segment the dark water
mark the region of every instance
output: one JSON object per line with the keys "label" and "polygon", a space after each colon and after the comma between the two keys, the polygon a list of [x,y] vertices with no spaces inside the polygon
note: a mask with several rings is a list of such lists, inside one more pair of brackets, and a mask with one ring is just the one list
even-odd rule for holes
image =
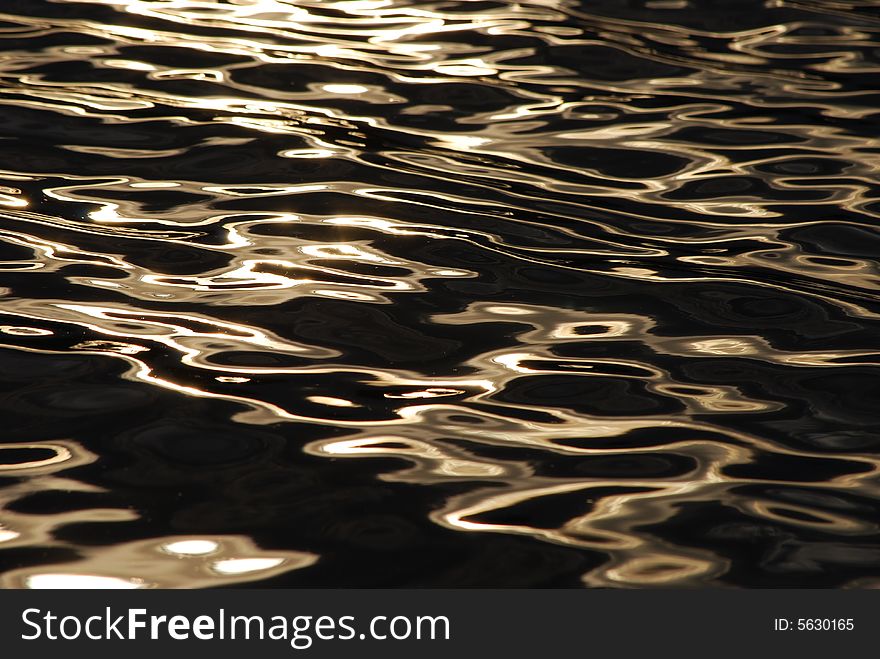
{"label": "dark water", "polygon": [[91,586],[705,586],[864,586],[880,584],[880,303],[880,185],[880,9],[876,2],[719,0],[471,2],[228,0],[3,0],[0,10],[0,410],[0,586]]}

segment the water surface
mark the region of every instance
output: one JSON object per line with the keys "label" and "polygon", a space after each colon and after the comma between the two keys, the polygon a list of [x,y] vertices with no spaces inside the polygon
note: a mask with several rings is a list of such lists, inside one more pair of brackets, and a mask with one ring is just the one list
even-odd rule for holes
{"label": "water surface", "polygon": [[0,9],[0,383],[0,585],[7,587],[414,586],[687,587],[876,586],[880,581],[880,433],[880,231],[880,12],[874,2],[717,0],[468,2],[228,0],[4,0]]}

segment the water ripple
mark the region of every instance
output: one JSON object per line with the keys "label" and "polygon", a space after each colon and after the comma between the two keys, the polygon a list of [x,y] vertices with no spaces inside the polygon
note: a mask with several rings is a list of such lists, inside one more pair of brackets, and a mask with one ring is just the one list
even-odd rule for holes
{"label": "water ripple", "polygon": [[8,426],[0,450],[0,584],[9,587],[202,587],[252,581],[268,586],[865,586],[880,577],[878,390],[880,254],[877,136],[880,15],[869,2],[648,1],[412,2],[405,0],[6,0],[0,15],[0,135],[6,156],[0,172],[0,405]]}

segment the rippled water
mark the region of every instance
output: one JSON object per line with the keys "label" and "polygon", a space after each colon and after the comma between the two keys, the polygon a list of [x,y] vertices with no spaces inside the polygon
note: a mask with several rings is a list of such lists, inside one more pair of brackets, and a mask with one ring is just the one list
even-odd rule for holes
{"label": "rippled water", "polygon": [[245,583],[266,586],[860,586],[880,584],[880,433],[880,231],[880,10],[875,2],[799,0],[446,2],[250,0],[3,0],[0,10],[0,406],[5,430],[0,450],[0,586],[199,587]]}

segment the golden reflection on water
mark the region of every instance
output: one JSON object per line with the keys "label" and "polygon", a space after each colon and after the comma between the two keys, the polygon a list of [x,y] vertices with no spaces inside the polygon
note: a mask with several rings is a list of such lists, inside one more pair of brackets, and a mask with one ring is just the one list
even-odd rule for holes
{"label": "golden reflection on water", "polygon": [[[871,451],[843,447],[850,470],[803,482],[796,473],[748,477],[735,468],[767,459],[826,460],[829,447],[787,440],[783,416],[796,396],[816,405],[808,383],[787,390],[775,380],[879,366],[876,345],[857,332],[874,329],[879,274],[875,253],[852,248],[876,223],[877,137],[857,130],[876,113],[874,93],[846,77],[876,73],[878,22],[868,15],[778,6],[732,30],[689,19],[685,2],[632,3],[631,12],[567,1],[427,4],[391,0],[295,3],[272,0],[84,0],[40,5],[32,15],[0,14],[2,38],[17,39],[0,62],[0,104],[60,121],[59,128],[20,121],[5,139],[36,140],[42,152],[7,161],[0,175],[0,239],[14,257],[3,261],[2,347],[46,357],[80,355],[122,363],[122,379],[190,397],[237,405],[234,424],[270,428],[282,423],[318,424],[335,432],[304,444],[306,454],[326,459],[395,458],[407,465],[380,473],[381,482],[430,486],[470,484],[424,515],[454,532],[505,534],[603,554],[605,561],[579,576],[586,586],[720,584],[732,560],[708,547],[676,542],[652,530],[695,506],[718,502],[751,520],[852,539],[879,532],[863,514],[825,505],[838,494],[876,500],[879,462]],[[0,577],[5,587],[203,587],[272,577],[319,563],[315,551],[263,549],[244,534],[187,534],[90,546],[58,538],[67,524],[136,522],[136,509],[96,508],[46,515],[16,512],[15,502],[39,492],[101,490],[64,472],[102,459],[82,442],[51,437],[25,441],[13,436],[0,449],[0,474],[19,478],[0,492],[0,547],[66,547],[78,559],[11,570]],[[556,474],[542,470],[541,461],[615,456],[634,461],[680,459],[693,466],[674,475]],[[493,514],[571,494],[582,495],[583,510],[563,523],[494,521]],[[780,372],[761,393],[744,377],[684,374],[680,365],[719,364],[736,359]],[[510,396],[525,381],[555,382],[560,376],[596,404]],[[754,297],[781,314],[793,298],[806,310],[782,332],[735,307]],[[794,563],[834,564],[846,550],[830,539],[794,550]],[[516,293],[528,268],[582,279]],[[763,498],[753,486],[815,492],[814,505]],[[645,297],[662,300],[685,287],[677,315],[641,309]],[[853,431],[848,420],[822,414],[819,438]],[[312,390],[302,381],[348,377],[360,387]],[[641,400],[670,402],[634,412],[614,405],[637,390]],[[631,447],[623,439],[645,430],[666,432],[660,443]],[[41,459],[4,463],[6,449],[36,449]],[[523,449],[543,458],[500,457],[488,448]],[[633,302],[603,307],[602,286]],[[281,323],[264,313],[304,304]],[[411,308],[419,320],[392,320],[394,311]],[[479,336],[483,347],[468,350],[464,336]],[[837,248],[840,231],[857,237]]]}
{"label": "golden reflection on water", "polygon": [[201,588],[219,586],[270,577],[288,571],[307,567],[315,563],[318,557],[302,552],[267,552],[256,549],[248,538],[213,536],[208,539],[181,539],[176,536],[170,540],[157,538],[87,551],[82,559],[64,566],[68,572],[55,572],[56,566],[15,570],[5,573],[0,580],[3,587],[41,589],[76,588],[102,589],[119,588]]}

